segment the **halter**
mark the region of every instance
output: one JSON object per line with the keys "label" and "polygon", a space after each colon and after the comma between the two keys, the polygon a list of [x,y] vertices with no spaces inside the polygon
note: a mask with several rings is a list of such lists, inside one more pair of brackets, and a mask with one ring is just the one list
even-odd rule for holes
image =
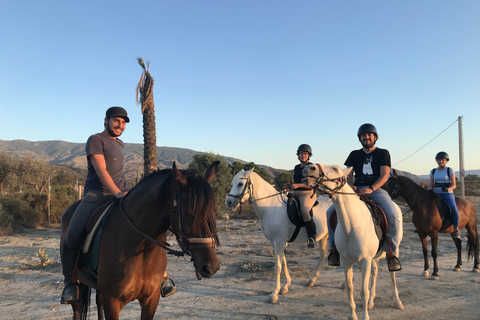
{"label": "halter", "polygon": [[[148,240],[167,251],[167,253],[172,254],[178,257],[183,256],[186,254],[193,258],[190,249],[205,248],[215,247],[215,239],[211,237],[209,238],[188,238],[185,234],[182,227],[182,220],[181,216],[178,212],[177,197],[180,191],[177,191],[174,196],[173,201],[173,209],[169,216],[170,216],[171,226],[171,230],[175,235],[178,243],[182,250],[183,251],[179,251],[171,249],[168,244],[166,246],[137,228],[125,212],[122,205],[124,198],[120,198],[119,205],[120,210],[130,225],[135,231]],[[173,227],[177,224],[177,228]]]}

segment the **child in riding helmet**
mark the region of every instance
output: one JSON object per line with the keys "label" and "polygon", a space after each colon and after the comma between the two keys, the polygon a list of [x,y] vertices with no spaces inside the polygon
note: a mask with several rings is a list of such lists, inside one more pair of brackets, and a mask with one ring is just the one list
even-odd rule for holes
{"label": "child in riding helmet", "polygon": [[[301,186],[292,190],[292,194],[298,198],[300,203],[300,211],[307,230],[308,241],[307,246],[312,249],[315,245],[316,227],[310,213],[316,200],[316,195],[313,189],[309,188],[302,188]],[[297,155],[300,163],[294,167],[293,182],[293,187],[296,184],[302,184],[301,180],[303,177],[302,171],[305,166],[312,163],[308,161],[312,155],[312,148],[307,144],[301,144],[297,150]]]}

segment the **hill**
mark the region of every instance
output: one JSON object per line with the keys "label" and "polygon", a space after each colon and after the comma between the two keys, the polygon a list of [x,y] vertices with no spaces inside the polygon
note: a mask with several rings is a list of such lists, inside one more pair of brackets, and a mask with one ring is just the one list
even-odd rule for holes
{"label": "hill", "polygon": [[[50,141],[41,141],[11,140],[13,141],[0,140],[0,152],[11,154],[19,158],[28,157],[35,159],[41,159],[46,161],[50,164],[71,167],[80,170],[84,170],[88,167],[85,155],[85,143],[72,143],[58,140]],[[188,164],[192,162],[194,154],[201,154],[204,152],[195,151],[190,149],[170,147],[157,147],[158,168],[163,169],[171,166],[175,160],[177,165],[181,169],[187,168]],[[135,179],[137,175],[143,173],[143,144],[125,143],[124,151],[125,165],[125,174],[128,179]],[[258,164],[257,165],[266,171],[271,179],[285,171]],[[226,162],[230,164],[236,161],[243,163],[250,162],[230,157],[222,156]]]}

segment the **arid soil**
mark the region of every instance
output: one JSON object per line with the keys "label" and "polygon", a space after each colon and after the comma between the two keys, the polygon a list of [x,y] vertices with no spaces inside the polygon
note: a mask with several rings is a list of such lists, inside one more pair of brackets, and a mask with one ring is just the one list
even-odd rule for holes
{"label": "arid soil", "polygon": [[[254,220],[218,220],[219,232],[222,245],[218,250],[222,268],[213,278],[199,281],[195,278],[193,265],[182,258],[170,257],[167,269],[176,282],[179,291],[174,295],[160,300],[155,319],[347,319],[348,307],[346,292],[340,288],[344,278],[343,269],[325,266],[314,288],[305,286],[315,267],[319,249],[307,249],[305,245],[289,245],[285,251],[292,279],[289,293],[280,296],[277,304],[271,304],[266,302],[274,286],[273,249],[261,232],[259,222]],[[463,269],[459,272],[452,271],[456,260],[455,246],[450,236],[446,234],[439,235],[439,253],[440,279],[436,281],[422,277],[423,261],[420,242],[407,213],[404,223],[405,232],[400,257],[404,269],[397,273],[397,285],[405,310],[393,309],[392,290],[385,260],[381,262],[374,308],[370,312],[371,319],[413,320],[418,319],[480,319],[480,274],[472,272],[473,261],[467,261],[465,248],[463,252]],[[72,319],[71,306],[59,304],[62,280],[59,252],[59,228],[24,230],[15,236],[0,237],[0,319]],[[136,301],[129,304],[121,313],[121,319],[140,319],[140,306]],[[355,299],[359,318],[362,308],[360,294],[360,269],[354,271]],[[44,269],[36,255],[42,248],[48,256],[49,263]],[[92,293],[92,305],[90,309],[90,319],[96,319],[96,307]]]}

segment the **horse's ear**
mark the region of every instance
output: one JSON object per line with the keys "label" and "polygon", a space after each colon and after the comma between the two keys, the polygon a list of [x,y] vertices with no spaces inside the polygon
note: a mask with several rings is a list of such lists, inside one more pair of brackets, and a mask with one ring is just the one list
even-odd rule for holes
{"label": "horse's ear", "polygon": [[251,169],[245,172],[249,173],[253,172],[254,168]]}
{"label": "horse's ear", "polygon": [[176,162],[174,160],[172,167],[175,179],[175,180],[179,181],[179,183],[183,186],[187,185],[187,180],[185,176],[178,170],[176,166]]}
{"label": "horse's ear", "polygon": [[399,178],[398,177],[398,173],[396,169],[392,169],[390,175],[391,173],[391,177],[395,179]]}
{"label": "horse's ear", "polygon": [[205,174],[205,178],[208,183],[209,183],[214,179],[218,172],[218,166],[220,163],[220,161],[214,161],[207,170]]}

